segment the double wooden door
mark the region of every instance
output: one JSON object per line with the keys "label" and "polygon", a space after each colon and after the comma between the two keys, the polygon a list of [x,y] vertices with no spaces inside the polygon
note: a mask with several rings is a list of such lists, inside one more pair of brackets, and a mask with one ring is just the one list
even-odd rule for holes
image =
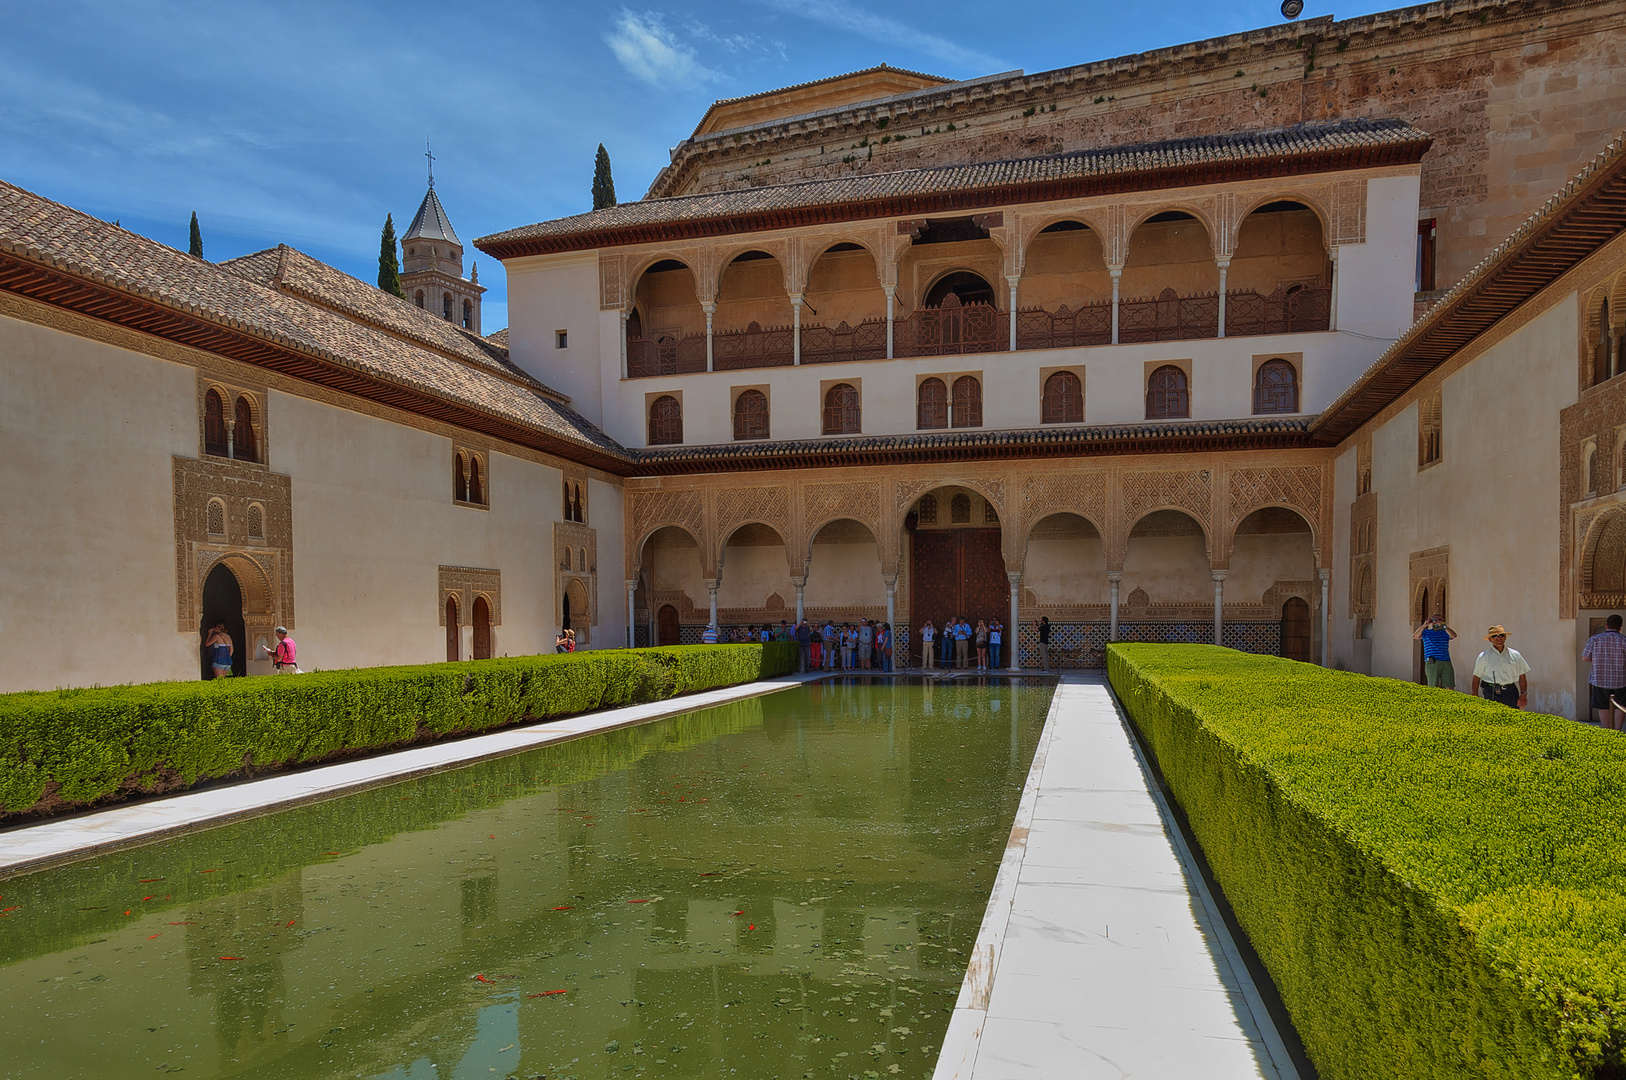
{"label": "double wooden door", "polygon": [[1312,643],[1310,609],[1307,603],[1300,597],[1290,597],[1283,605],[1281,627],[1281,655],[1285,658],[1303,662],[1310,662],[1312,658]]}
{"label": "double wooden door", "polygon": [[910,621],[917,627],[929,619],[939,626],[947,619],[959,614],[974,626],[978,620],[1005,619],[1009,616],[1010,588],[1001,551],[1000,530],[996,529],[940,529],[916,530],[912,542]]}

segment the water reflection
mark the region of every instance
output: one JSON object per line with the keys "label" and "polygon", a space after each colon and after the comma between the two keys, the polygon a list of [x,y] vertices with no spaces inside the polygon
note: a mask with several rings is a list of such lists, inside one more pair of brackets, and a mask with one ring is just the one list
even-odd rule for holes
{"label": "water reflection", "polygon": [[0,926],[0,990],[8,1004],[0,1077],[122,1077],[181,1071],[199,1077],[524,1077],[929,1076],[1051,693],[1048,684],[924,684],[860,677],[816,685],[433,777],[0,884],[12,913]]}

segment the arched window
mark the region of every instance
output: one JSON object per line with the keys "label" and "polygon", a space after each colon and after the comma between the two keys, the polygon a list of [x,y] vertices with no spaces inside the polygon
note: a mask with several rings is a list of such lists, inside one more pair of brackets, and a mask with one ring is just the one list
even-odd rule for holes
{"label": "arched window", "polygon": [[204,406],[204,427],[205,453],[225,457],[228,451],[226,426],[224,420],[224,403],[217,390],[211,389],[206,394]]}
{"label": "arched window", "polygon": [[460,645],[459,612],[457,600],[454,595],[448,595],[446,600],[445,613],[445,618],[447,649],[447,662],[457,662],[460,657]]}
{"label": "arched window", "polygon": [[982,397],[980,381],[972,376],[962,376],[954,381],[953,390],[952,426],[956,428],[977,427],[982,426]]}
{"label": "arched window", "polygon": [[452,307],[453,301],[452,296],[448,293],[443,293],[443,318],[448,321],[451,321],[453,317]]}
{"label": "arched window", "polygon": [[1081,381],[1075,373],[1063,371],[1054,373],[1047,378],[1044,384],[1041,405],[1041,423],[1047,424],[1060,423],[1081,423],[1084,418],[1083,388]]}
{"label": "arched window", "polygon": [[760,390],[745,390],[736,398],[734,408],[734,436],[735,440],[767,439],[769,435],[769,425],[768,402],[766,397]]}
{"label": "arched window", "polygon": [[235,406],[235,422],[233,434],[233,455],[236,459],[251,462],[258,462],[257,443],[252,406],[246,397],[238,397]]}
{"label": "arched window", "polygon": [[1419,401],[1419,467],[1432,464],[1441,460],[1443,447],[1442,392],[1437,390],[1429,398]]}
{"label": "arched window", "polygon": [[223,501],[219,499],[210,499],[206,507],[206,530],[212,536],[224,537],[226,533],[226,520],[225,507]]}
{"label": "arched window", "polygon": [[476,504],[484,505],[486,501],[482,482],[480,460],[478,456],[471,454],[469,464],[469,501]]}
{"label": "arched window", "polygon": [[250,538],[255,539],[264,539],[264,514],[263,507],[256,502],[248,507],[247,518],[247,531]]}
{"label": "arched window", "polygon": [[574,520],[579,523],[585,523],[585,501],[579,483],[575,488],[575,516]]}
{"label": "arched window", "polygon": [[983,304],[991,307],[996,306],[994,290],[987,280],[975,273],[968,271],[956,271],[945,275],[932,285],[927,294],[923,306],[930,308],[941,306],[950,294],[955,295],[960,305]]}
{"label": "arched window", "polygon": [[473,306],[472,301],[465,299],[462,305],[462,326],[467,329],[474,330]]}
{"label": "arched window", "polygon": [[576,520],[571,486],[568,481],[563,481],[562,520],[569,522]]}
{"label": "arched window", "polygon": [[670,395],[661,395],[650,406],[648,429],[648,444],[653,445],[681,444],[683,440],[682,413],[680,400]]}
{"label": "arched window", "polygon": [[577,561],[577,568],[579,572],[587,573],[587,556],[585,547],[578,550]]}
{"label": "arched window", "polygon": [[425,308],[425,294],[421,289],[415,292],[415,305],[421,309]]}
{"label": "arched window", "polygon": [[1594,348],[1594,361],[1593,384],[1596,385],[1606,381],[1618,372],[1612,369],[1611,331],[1609,303],[1605,297],[1600,314],[1598,338]]}
{"label": "arched window", "polygon": [[938,517],[938,501],[935,495],[927,494],[920,499],[918,510],[920,524],[937,525]]}
{"label": "arched window", "polygon": [[468,502],[468,477],[467,460],[461,452],[455,455],[454,468],[454,500],[461,502]]}
{"label": "arched window", "polygon": [[1255,414],[1286,413],[1295,413],[1299,411],[1299,395],[1296,370],[1290,362],[1280,359],[1271,359],[1262,364],[1256,373],[1253,410]]}
{"label": "arched window", "polygon": [[969,524],[971,515],[971,499],[964,491],[953,496],[950,507],[950,524]]}
{"label": "arched window", "polygon": [[860,399],[858,390],[850,384],[839,383],[829,388],[825,395],[823,417],[823,435],[858,433],[861,429]]}
{"label": "arched window", "polygon": [[1189,416],[1189,395],[1186,373],[1175,365],[1164,365],[1154,370],[1149,378],[1146,399],[1146,419],[1183,418]]}
{"label": "arched window", "polygon": [[948,424],[948,396],[946,384],[939,378],[928,378],[921,382],[917,391],[917,429],[924,430],[946,428]]}

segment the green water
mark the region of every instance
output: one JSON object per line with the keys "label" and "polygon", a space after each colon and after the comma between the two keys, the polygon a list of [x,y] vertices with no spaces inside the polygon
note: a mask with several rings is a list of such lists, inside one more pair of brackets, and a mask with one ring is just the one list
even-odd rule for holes
{"label": "green water", "polygon": [[1053,688],[1040,682],[928,687],[904,681],[808,686],[434,776],[0,883],[0,1077],[219,1077],[433,1079],[645,1077],[929,1077],[953,1006]]}

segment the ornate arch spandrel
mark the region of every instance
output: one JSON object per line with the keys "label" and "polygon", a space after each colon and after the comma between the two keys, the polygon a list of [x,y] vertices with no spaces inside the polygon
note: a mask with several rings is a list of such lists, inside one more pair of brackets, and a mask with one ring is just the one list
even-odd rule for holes
{"label": "ornate arch spandrel", "polygon": [[1213,522],[1213,472],[1207,469],[1152,470],[1128,471],[1121,476],[1121,506],[1114,543],[1118,566],[1122,563],[1130,532],[1141,518],[1157,509],[1178,509],[1194,518],[1203,529],[1205,548],[1212,563],[1216,555]]}
{"label": "ornate arch spandrel", "polygon": [[1295,511],[1305,520],[1311,531],[1317,569],[1329,564],[1325,549],[1326,531],[1322,518],[1325,471],[1321,464],[1299,466],[1284,466],[1229,469],[1228,481],[1229,512],[1221,541],[1221,557],[1228,561],[1235,544],[1236,529],[1249,515],[1260,509],[1275,506]]}
{"label": "ornate arch spandrel", "polygon": [[630,572],[640,568],[643,549],[654,532],[669,526],[681,529],[689,534],[699,547],[706,577],[715,577],[715,557],[707,541],[705,506],[701,491],[694,489],[673,489],[629,490],[625,494],[628,547],[625,564]]}
{"label": "ornate arch spandrel", "polygon": [[810,561],[813,541],[824,526],[835,520],[850,519],[866,526],[875,538],[885,566],[885,549],[882,519],[882,485],[876,482],[807,483],[802,492],[803,537],[800,544],[804,561]]}
{"label": "ornate arch spandrel", "polygon": [[1578,608],[1585,611],[1626,606],[1626,509],[1617,508],[1601,512],[1585,525],[1578,570]]}
{"label": "ornate arch spandrel", "polygon": [[1026,549],[1032,529],[1044,519],[1057,513],[1071,513],[1083,518],[1095,528],[1105,544],[1109,535],[1107,507],[1108,475],[1104,472],[1059,472],[1027,476],[1023,479],[1020,500],[1020,537],[1015,562],[1008,561],[1008,566],[1025,567]]}

